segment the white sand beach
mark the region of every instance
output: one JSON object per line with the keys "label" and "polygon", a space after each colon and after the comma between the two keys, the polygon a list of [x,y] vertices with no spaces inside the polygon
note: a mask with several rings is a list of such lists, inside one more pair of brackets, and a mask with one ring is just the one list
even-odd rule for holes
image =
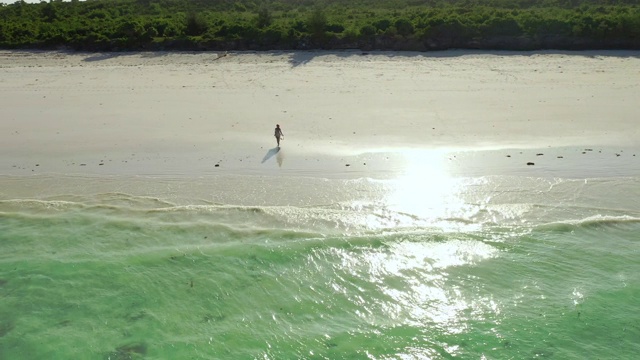
{"label": "white sand beach", "polygon": [[[0,125],[0,175],[73,174],[144,175],[293,174],[328,176],[383,176],[398,169],[392,156],[408,149],[441,152],[468,150],[535,149],[558,148],[637,147],[639,136],[637,104],[640,100],[640,52],[590,52],[480,53],[457,51],[427,53],[345,52],[187,53],[111,53],[97,54],[57,52],[1,51],[0,56],[0,106],[3,110]],[[280,123],[286,136],[278,152],[272,129]],[[539,150],[532,150],[531,157],[517,160],[516,168],[525,168]],[[607,163],[614,154],[604,154],[593,167]],[[555,151],[554,158],[570,158]],[[508,153],[499,153],[502,163]]]}

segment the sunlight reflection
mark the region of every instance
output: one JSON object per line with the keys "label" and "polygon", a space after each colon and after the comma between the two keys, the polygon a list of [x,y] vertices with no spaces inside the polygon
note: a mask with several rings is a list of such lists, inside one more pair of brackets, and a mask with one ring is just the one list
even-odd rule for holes
{"label": "sunlight reflection", "polygon": [[470,319],[475,317],[482,318],[484,313],[489,312],[495,314],[500,312],[498,305],[491,299],[470,298],[468,294],[450,282],[448,272],[454,267],[474,264],[497,255],[498,250],[488,244],[472,240],[451,240],[444,242],[436,242],[425,239],[421,241],[403,241],[387,244],[383,251],[379,249],[370,252],[366,252],[354,259],[352,255],[346,255],[342,260],[350,260],[342,264],[356,271],[363,271],[371,283],[376,285],[379,291],[389,297],[391,301],[381,303],[382,309],[389,317],[420,328],[428,324],[439,327],[446,333],[453,334],[464,332]]}
{"label": "sunlight reflection", "polygon": [[405,162],[404,169],[400,176],[393,182],[386,201],[388,208],[393,211],[403,214],[410,214],[420,219],[446,228],[452,221],[446,222],[443,220],[464,220],[470,211],[459,194],[465,189],[462,181],[451,176],[448,171],[448,163],[451,155],[445,150],[407,150],[402,152]]}
{"label": "sunlight reflection", "polygon": [[[498,255],[500,251],[475,233],[481,229],[487,216],[478,187],[484,179],[455,178],[450,172],[454,155],[446,150],[406,150],[400,152],[401,167],[396,178],[380,182],[380,197],[373,202],[365,201],[348,204],[353,213],[364,214],[358,219],[369,229],[383,230],[381,241],[374,246],[357,248],[361,251],[341,251],[340,269],[350,272],[346,279],[363,279],[381,296],[374,298],[361,296],[367,285],[359,288],[352,294],[349,286],[333,288],[349,297],[358,307],[357,315],[373,323],[381,322],[390,326],[407,325],[421,329],[435,329],[442,334],[460,334],[468,331],[473,322],[495,317],[501,310],[499,304],[474,285],[480,275],[475,275],[476,265]],[[453,345],[445,351],[454,356],[459,350]]]}
{"label": "sunlight reflection", "polygon": [[584,295],[576,288],[574,288],[572,294],[572,299],[574,306],[578,306],[579,305],[583,302],[584,298]]}

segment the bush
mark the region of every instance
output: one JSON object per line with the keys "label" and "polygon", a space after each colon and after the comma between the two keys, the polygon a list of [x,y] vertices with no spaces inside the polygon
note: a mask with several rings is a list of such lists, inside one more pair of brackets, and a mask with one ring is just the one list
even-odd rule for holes
{"label": "bush", "polygon": [[317,36],[323,34],[327,26],[327,18],[325,12],[319,6],[312,11],[307,20],[307,28],[310,33]]}
{"label": "bush", "polygon": [[185,34],[189,36],[199,36],[205,33],[208,29],[208,25],[203,15],[196,13],[189,13],[186,19]]}
{"label": "bush", "polygon": [[272,16],[270,12],[267,7],[262,7],[258,12],[256,20],[256,26],[259,28],[265,28],[271,25],[272,21]]}
{"label": "bush", "polygon": [[360,30],[360,34],[363,36],[374,36],[377,32],[376,28],[372,25],[364,25]]}
{"label": "bush", "polygon": [[402,19],[397,19],[394,25],[397,30],[398,34],[406,37],[407,36],[411,35],[414,33],[414,29],[413,25],[409,20],[400,18]]}

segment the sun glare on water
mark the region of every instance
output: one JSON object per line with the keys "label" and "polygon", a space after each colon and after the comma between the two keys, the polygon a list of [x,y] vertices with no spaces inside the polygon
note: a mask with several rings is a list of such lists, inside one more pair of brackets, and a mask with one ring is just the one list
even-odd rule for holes
{"label": "sun glare on water", "polygon": [[[391,324],[402,324],[419,327],[436,328],[443,333],[456,335],[465,331],[469,320],[500,312],[500,307],[490,298],[475,298],[456,287],[451,287],[449,278],[451,270],[458,267],[473,266],[497,255],[498,250],[493,246],[469,237],[465,233],[476,231],[471,220],[477,207],[466,202],[464,197],[470,182],[451,176],[449,172],[450,154],[446,151],[421,151],[409,150],[402,152],[402,166],[396,178],[390,181],[382,200],[383,206],[389,214],[396,214],[395,225],[387,228],[399,235],[389,238],[384,247],[367,249],[362,253],[344,252],[344,268],[358,277],[368,278],[385,297],[371,304],[371,313],[383,313]],[[428,353],[418,356],[407,348],[407,358],[429,358],[436,355]],[[449,352],[454,355],[458,350],[451,348]]]}
{"label": "sun glare on water", "polygon": [[399,213],[410,215],[419,224],[427,224],[439,227],[445,230],[459,230],[459,226],[452,228],[452,221],[463,219],[468,215],[469,208],[461,197],[461,193],[465,190],[463,181],[451,176],[448,171],[448,164],[450,160],[448,152],[443,150],[407,150],[402,153],[404,160],[404,165],[398,177],[393,181],[384,201],[390,210]]}

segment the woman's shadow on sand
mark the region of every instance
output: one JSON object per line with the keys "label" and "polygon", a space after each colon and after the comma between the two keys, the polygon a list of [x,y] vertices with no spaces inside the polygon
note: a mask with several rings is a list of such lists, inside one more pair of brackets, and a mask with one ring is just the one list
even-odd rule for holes
{"label": "woman's shadow on sand", "polygon": [[263,158],[261,162],[262,163],[264,163],[274,156],[276,156],[276,159],[280,167],[282,166],[283,158],[282,154],[280,152],[280,147],[274,147],[276,148],[269,149]]}

